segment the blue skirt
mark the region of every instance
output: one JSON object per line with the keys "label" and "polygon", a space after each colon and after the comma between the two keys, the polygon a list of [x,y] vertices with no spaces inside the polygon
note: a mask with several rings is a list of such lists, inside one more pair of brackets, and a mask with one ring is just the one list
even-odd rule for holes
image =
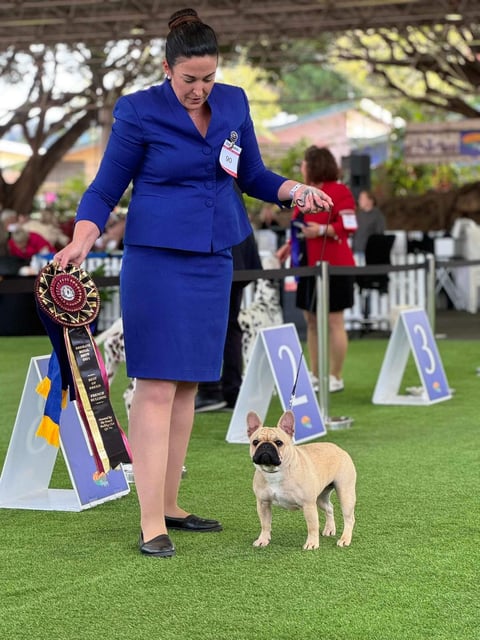
{"label": "blue skirt", "polygon": [[230,250],[209,254],[140,246],[125,246],[123,255],[120,282],[120,289],[127,373],[129,377],[197,382],[214,381],[220,379],[228,316],[229,298],[232,279],[232,259]]}

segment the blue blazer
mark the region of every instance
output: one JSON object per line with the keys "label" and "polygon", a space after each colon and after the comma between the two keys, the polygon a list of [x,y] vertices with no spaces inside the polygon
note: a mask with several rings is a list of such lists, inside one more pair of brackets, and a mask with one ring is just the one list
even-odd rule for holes
{"label": "blue blazer", "polygon": [[96,177],[83,196],[75,220],[91,220],[103,231],[109,215],[132,180],[133,184],[132,196],[127,215],[124,243],[203,252],[216,252],[240,243],[251,233],[251,226],[244,208],[234,188],[233,178],[220,166],[219,157],[223,143],[234,132],[238,136],[236,144],[242,148],[239,161],[237,181],[241,191],[261,200],[278,203],[278,188],[286,178],[269,171],[263,164],[250,115],[248,100],[243,90],[237,87],[216,83],[207,99],[211,109],[211,121],[205,139],[198,131],[167,80],[162,84],[119,98],[114,109],[114,122],[109,140]]}

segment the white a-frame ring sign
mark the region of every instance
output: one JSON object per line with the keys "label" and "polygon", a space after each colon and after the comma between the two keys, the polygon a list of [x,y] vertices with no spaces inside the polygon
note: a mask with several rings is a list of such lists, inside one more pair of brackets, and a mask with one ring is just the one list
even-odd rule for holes
{"label": "white a-frame ring sign", "polygon": [[[433,334],[425,310],[421,309],[409,309],[401,312],[392,332],[372,400],[374,404],[411,405],[428,405],[451,399],[451,393]],[[410,351],[412,352],[422,384],[422,392],[418,395],[400,395],[399,391]]]}
{"label": "white a-frame ring sign", "polygon": [[59,449],[46,442],[43,438],[35,436],[43,412],[45,401],[36,391],[36,387],[48,371],[49,356],[38,356],[31,360],[0,480],[0,508],[31,509],[35,510],[80,511],[128,494],[130,490],[123,469],[111,470],[103,477],[98,478],[92,450],[75,401],[69,403],[62,412],[60,422],[60,440],[63,456],[74,489],[48,488]]}
{"label": "white a-frame ring sign", "polygon": [[[295,435],[294,439],[296,443],[308,441],[326,434],[326,430],[318,403],[302,353],[301,345],[295,325],[290,323],[273,327],[261,329],[257,334],[226,437],[227,441],[233,443],[248,443],[246,417],[249,411],[255,411],[263,421],[266,417],[274,389],[276,387],[283,409],[291,409],[295,416]],[[291,397],[296,383],[295,396]]]}

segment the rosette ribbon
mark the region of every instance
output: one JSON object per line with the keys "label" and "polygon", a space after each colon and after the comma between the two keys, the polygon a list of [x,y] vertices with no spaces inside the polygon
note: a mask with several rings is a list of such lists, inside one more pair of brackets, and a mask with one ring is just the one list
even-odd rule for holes
{"label": "rosette ribbon", "polygon": [[43,437],[52,445],[59,446],[59,426],[61,411],[70,395],[70,400],[76,400],[99,473],[106,473],[124,463],[131,463],[131,454],[127,439],[116,418],[110,402],[108,379],[101,354],[91,333],[100,310],[100,298],[97,287],[87,272],[73,265],[69,265],[64,269],[54,263],[49,263],[39,273],[35,282],[35,295],[38,312],[48,334],[54,350],[51,356],[47,375],[38,385],[37,392],[46,398],[44,413],[36,434]]}

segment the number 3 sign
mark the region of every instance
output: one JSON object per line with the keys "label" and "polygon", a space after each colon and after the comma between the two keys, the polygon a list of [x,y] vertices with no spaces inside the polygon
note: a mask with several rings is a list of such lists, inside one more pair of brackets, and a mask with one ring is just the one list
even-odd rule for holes
{"label": "number 3 sign", "polygon": [[[446,400],[451,398],[451,393],[426,313],[423,309],[411,309],[402,311],[392,333],[373,397],[373,404],[431,404]],[[403,396],[398,394],[410,350],[413,355],[423,387],[423,393],[419,396]]]}

